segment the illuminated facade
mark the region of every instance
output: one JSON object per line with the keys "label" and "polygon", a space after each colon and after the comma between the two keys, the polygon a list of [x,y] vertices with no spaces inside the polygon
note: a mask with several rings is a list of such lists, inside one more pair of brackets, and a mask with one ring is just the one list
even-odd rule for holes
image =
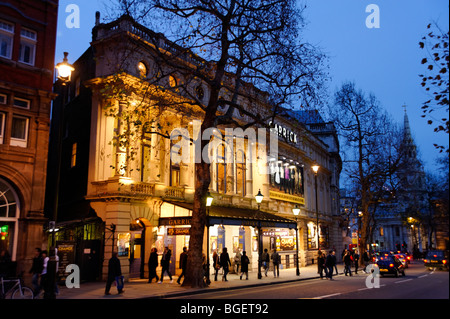
{"label": "illuminated facade", "polygon": [[[180,162],[173,161],[174,146],[178,140],[171,140],[162,136],[164,132],[178,131],[195,136],[202,113],[192,105],[164,109],[152,114],[158,124],[150,128],[143,128],[141,137],[126,145],[117,142],[117,133],[127,132],[126,123],[110,112],[124,112],[144,105],[159,104],[147,96],[138,94],[135,88],[152,78],[157,72],[150,53],[153,48],[149,39],[154,33],[125,16],[108,24],[97,23],[93,31],[94,37],[90,48],[74,64],[76,72],[71,91],[73,96],[67,106],[72,115],[67,119],[68,135],[63,167],[68,167],[75,161],[74,167],[84,167],[78,173],[61,180],[63,186],[75,184],[77,179],[83,179],[87,184],[78,193],[62,194],[66,206],[85,205],[85,210],[78,210],[79,220],[93,211],[105,224],[104,259],[104,272],[113,249],[119,253],[124,274],[129,277],[145,277],[151,248],[156,247],[160,253],[166,245],[172,250],[173,273],[178,272],[178,259],[183,247],[189,245],[189,231],[194,199],[195,157],[200,150],[195,142],[188,143],[189,156]],[[249,138],[227,139],[226,128],[219,127],[212,134],[219,136],[217,145],[210,143],[211,175],[210,192],[214,199],[208,211],[209,230],[205,232],[204,251],[209,253],[227,247],[232,260],[238,248],[247,251],[253,271],[257,268],[258,250],[258,235],[262,238],[263,248],[280,250],[284,267],[295,268],[295,256],[298,248],[300,266],[310,264],[317,253],[314,177],[311,166],[315,161],[321,166],[318,177],[318,204],[321,248],[342,248],[341,232],[335,221],[338,210],[337,186],[341,167],[336,138],[331,146],[326,138],[337,135],[331,123],[318,123],[318,127],[307,127],[313,124],[301,122],[298,114],[286,111],[275,118],[273,131],[278,138],[278,152],[275,157],[260,143]],[[114,83],[118,73],[115,67],[120,64],[120,80],[133,88],[133,92],[119,99],[104,96],[105,83]],[[190,88],[199,100],[206,101],[209,93],[205,84],[197,83]],[[176,83],[182,78],[167,77],[167,94],[177,97]],[[262,102],[247,106],[255,113],[269,106]],[[264,197],[259,209],[254,197],[260,190]],[[237,111],[236,119],[243,123],[250,119]],[[296,221],[292,208],[297,206],[301,209]],[[82,142],[73,136],[88,136]],[[296,229],[299,236],[299,248],[296,243]],[[85,118],[81,126],[75,119]]]}

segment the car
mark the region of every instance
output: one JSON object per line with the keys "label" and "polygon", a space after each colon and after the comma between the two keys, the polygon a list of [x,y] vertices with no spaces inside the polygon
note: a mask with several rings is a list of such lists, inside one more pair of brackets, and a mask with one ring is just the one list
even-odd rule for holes
{"label": "car", "polygon": [[406,268],[410,267],[408,266],[409,262],[406,255],[404,254],[400,254],[401,253],[393,255],[398,258],[401,261],[405,268]]}
{"label": "car", "polygon": [[392,255],[388,254],[389,255],[380,255],[377,262],[381,277],[388,274],[392,274],[396,277],[398,277],[400,273],[404,276],[405,276],[405,268],[402,262],[396,257]]}
{"label": "car", "polygon": [[424,259],[424,266],[428,268],[430,270],[432,270],[436,268],[440,269],[449,270],[449,256],[447,251],[438,250],[434,250],[432,251],[428,251],[428,252]]}

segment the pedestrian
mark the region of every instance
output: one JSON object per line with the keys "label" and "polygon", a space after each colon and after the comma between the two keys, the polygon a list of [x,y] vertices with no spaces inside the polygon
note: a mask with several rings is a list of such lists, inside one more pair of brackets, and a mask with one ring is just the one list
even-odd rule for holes
{"label": "pedestrian", "polygon": [[346,251],[346,253],[343,259],[344,263],[344,272],[345,276],[347,276],[349,272],[350,276],[352,276],[351,269],[352,259],[351,255],[349,251]]}
{"label": "pedestrian", "polygon": [[179,266],[182,270],[182,272],[178,278],[177,283],[180,284],[181,278],[185,276],[186,269],[187,265],[187,257],[188,259],[187,247],[183,247],[183,251],[180,255]]}
{"label": "pedestrian", "polygon": [[106,285],[105,290],[105,295],[110,295],[110,289],[113,282],[116,281],[117,283],[118,294],[124,293],[123,286],[121,283],[123,281],[122,276],[120,260],[117,258],[118,254],[117,252],[113,252],[112,256],[109,261],[108,264],[108,273]]}
{"label": "pedestrian", "polygon": [[320,274],[320,278],[323,279],[324,275],[324,270],[325,272],[325,277],[327,274],[325,266],[325,254],[321,251],[319,251],[319,254],[317,259],[318,267],[318,273]]}
{"label": "pedestrian", "polygon": [[32,284],[35,297],[40,291],[40,286],[39,282],[40,276],[43,270],[43,263],[42,252],[40,248],[35,248],[35,255],[33,258],[32,262],[32,266],[29,272],[32,276]]}
{"label": "pedestrian", "polygon": [[336,262],[336,259],[334,255],[335,254],[334,251],[331,250],[326,258],[325,265],[326,267],[328,272],[327,275],[330,280],[332,280],[333,273],[333,269]]}
{"label": "pedestrian", "polygon": [[169,276],[171,284],[173,281],[172,276],[169,269],[171,261],[171,250],[167,247],[165,247],[161,261],[161,265],[162,269],[161,272],[161,277],[159,282],[157,283],[160,284],[163,282],[164,273],[165,273],[166,271]]}
{"label": "pedestrian", "polygon": [[225,247],[222,252],[220,256],[220,264],[223,269],[223,274],[222,281],[228,281],[227,279],[227,275],[229,271],[229,266],[231,266],[231,263],[228,252],[227,253],[227,248]]}
{"label": "pedestrian", "polygon": [[356,274],[358,273],[359,259],[360,257],[357,250],[355,250],[354,256],[352,257],[354,257],[355,273]]}
{"label": "pedestrian", "polygon": [[239,273],[239,269],[241,265],[241,260],[242,254],[240,253],[240,249],[238,248],[234,257],[234,264],[236,268],[235,272],[236,272],[237,275]]}
{"label": "pedestrian", "polygon": [[333,250],[334,252],[333,256],[335,260],[334,271],[335,269],[336,275],[340,274],[338,272],[337,265],[336,256],[336,252],[337,251]]}
{"label": "pedestrian", "polygon": [[248,266],[250,262],[248,256],[246,255],[246,251],[243,251],[243,253],[241,257],[241,272],[240,279],[242,280],[243,275],[246,274],[246,280],[248,280]]}
{"label": "pedestrian", "polygon": [[272,261],[274,268],[274,277],[279,277],[279,266],[281,257],[280,256],[276,250],[277,249],[273,249],[273,252],[271,256]]}
{"label": "pedestrian", "polygon": [[363,271],[366,272],[366,269],[369,264],[370,259],[369,255],[367,251],[366,251],[363,253],[363,257],[364,267]]}
{"label": "pedestrian", "polygon": [[261,260],[264,270],[265,275],[267,278],[267,274],[269,269],[270,257],[268,253],[268,249],[266,248],[261,256]]}
{"label": "pedestrian", "polygon": [[[41,287],[44,291],[44,299],[50,298],[54,298],[53,294],[59,294],[59,289],[56,280],[56,276],[58,272],[59,262],[59,258],[57,254],[57,248],[52,247],[50,251],[50,255],[46,251],[42,251],[43,265],[41,276]],[[50,256],[53,256],[56,263],[55,273],[51,273],[48,271],[53,269],[48,269],[48,264],[50,260]],[[50,285],[52,281],[54,282],[54,286],[52,288]],[[50,281],[51,276],[55,276],[54,280],[51,280]]]}
{"label": "pedestrian", "polygon": [[221,267],[220,264],[219,256],[217,252],[217,249],[215,249],[213,253],[213,266],[215,274],[215,279],[213,280],[217,281],[217,279],[218,273]]}
{"label": "pedestrian", "polygon": [[148,283],[151,283],[154,277],[155,278],[157,283],[159,279],[159,277],[157,276],[156,269],[158,265],[158,259],[157,250],[156,248],[152,248],[148,263],[149,272],[149,276]]}

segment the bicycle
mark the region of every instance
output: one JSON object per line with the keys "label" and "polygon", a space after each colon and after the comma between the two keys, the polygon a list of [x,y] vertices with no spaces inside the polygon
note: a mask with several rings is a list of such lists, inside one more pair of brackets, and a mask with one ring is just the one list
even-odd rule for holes
{"label": "bicycle", "polygon": [[[17,278],[5,279],[4,277],[0,277],[1,290],[0,293],[0,299],[6,299],[6,297],[10,292],[11,296],[11,299],[32,299],[34,298],[34,294],[32,289],[23,285],[22,283],[22,279],[21,277]],[[6,287],[6,293],[5,290],[5,283],[14,283],[15,281],[15,284],[10,287],[11,288]]]}

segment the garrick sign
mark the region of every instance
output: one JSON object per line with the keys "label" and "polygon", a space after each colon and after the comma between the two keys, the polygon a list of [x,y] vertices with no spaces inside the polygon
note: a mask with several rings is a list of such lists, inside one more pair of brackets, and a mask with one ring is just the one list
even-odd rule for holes
{"label": "garrick sign", "polygon": [[287,140],[292,143],[297,144],[298,138],[297,134],[288,128],[276,123],[273,123],[271,120],[269,123],[269,126],[274,126],[271,130],[276,133],[281,137],[283,137]]}

